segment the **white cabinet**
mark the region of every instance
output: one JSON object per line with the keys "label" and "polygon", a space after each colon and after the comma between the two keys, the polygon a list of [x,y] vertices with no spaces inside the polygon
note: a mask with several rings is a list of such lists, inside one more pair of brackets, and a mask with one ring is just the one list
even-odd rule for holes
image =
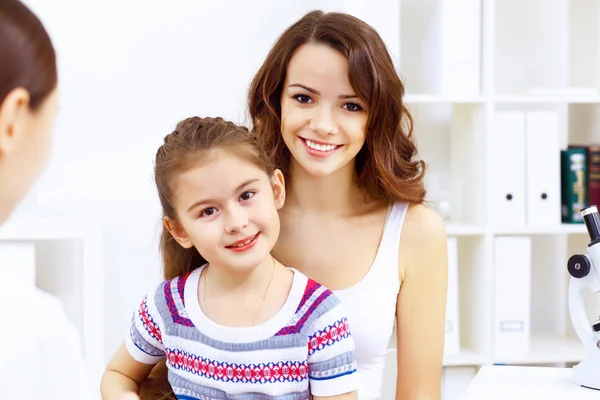
{"label": "white cabinet", "polygon": [[[588,239],[584,224],[561,224],[555,198],[560,175],[557,170],[558,152],[571,144],[588,145],[600,142],[600,5],[597,0],[400,0],[399,48],[392,48],[400,57],[399,73],[406,90],[405,103],[414,117],[414,135],[422,159],[428,163],[427,185],[430,204],[446,217],[448,235],[457,240],[460,351],[447,353],[444,360],[444,380],[473,375],[482,364],[543,365],[564,365],[581,361],[583,347],[573,332],[568,312],[566,263],[571,253],[585,253]],[[494,242],[501,237],[526,238],[529,245],[523,273],[526,284],[515,285],[515,290],[521,287],[528,340],[522,351],[494,351],[496,311],[494,288],[495,278],[519,279],[496,259]],[[395,368],[385,376],[386,393],[393,393]],[[546,130],[549,144],[539,137],[535,129]],[[388,364],[394,364],[395,352],[392,342]],[[502,185],[515,187],[501,198]],[[476,33],[476,37],[464,40],[466,32]],[[511,207],[517,210],[513,216],[505,215]],[[549,175],[536,179],[543,170]],[[462,386],[444,383],[445,388]],[[539,160],[534,166],[532,158]]]}
{"label": "white cabinet", "polygon": [[63,303],[66,313],[78,329],[82,339],[83,357],[94,387],[99,387],[101,377],[106,365],[104,358],[105,326],[104,304],[106,296],[104,290],[104,258],[103,225],[101,221],[87,217],[84,218],[13,218],[0,227],[0,274],[3,268],[9,268],[37,287],[55,296]]}

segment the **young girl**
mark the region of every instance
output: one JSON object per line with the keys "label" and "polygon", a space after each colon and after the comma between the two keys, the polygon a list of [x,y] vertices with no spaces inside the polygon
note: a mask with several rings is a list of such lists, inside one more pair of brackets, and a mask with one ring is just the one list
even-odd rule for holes
{"label": "young girl", "polygon": [[128,392],[138,392],[140,383],[146,378],[154,365],[163,359],[167,361],[169,382],[178,399],[310,399],[326,399],[356,398],[354,343],[340,302],[330,291],[297,271],[285,267],[269,255],[278,238],[280,229],[278,210],[283,206],[285,195],[283,176],[279,170],[275,170],[247,129],[221,119],[197,118],[184,119],[165,139],[156,156],[155,178],[163,211],[164,226],[161,243],[166,281],[144,297],[133,316],[129,335],[110,362],[103,378],[101,390],[104,399],[115,399]]}

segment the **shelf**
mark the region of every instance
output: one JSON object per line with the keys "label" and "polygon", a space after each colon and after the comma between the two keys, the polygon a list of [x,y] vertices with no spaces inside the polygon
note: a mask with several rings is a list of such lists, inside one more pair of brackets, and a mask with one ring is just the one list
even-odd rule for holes
{"label": "shelf", "polygon": [[407,94],[404,98],[404,104],[481,104],[485,103],[489,100],[494,103],[501,104],[600,104],[600,95],[579,95],[575,94],[555,95],[516,94],[499,94],[488,97],[483,95],[463,97],[428,94]]}
{"label": "shelf", "polygon": [[477,104],[485,102],[485,97],[481,96],[473,96],[463,97],[449,96],[429,94],[407,94],[404,98],[404,103],[407,104]]}
{"label": "shelf", "polygon": [[493,233],[496,235],[534,235],[557,234],[584,234],[588,233],[584,224],[562,224],[560,225],[538,226],[510,226],[502,227],[498,226],[493,229]]}
{"label": "shelf", "polygon": [[600,104],[600,96],[596,95],[532,95],[528,94],[520,95],[505,94],[501,95],[496,95],[492,97],[494,103],[535,103],[564,104]]}
{"label": "shelf", "polygon": [[496,364],[540,364],[580,362],[583,358],[584,354],[584,345],[576,338],[568,338],[556,336],[533,335],[531,342],[531,352],[520,355],[511,355],[501,356],[493,355],[492,362]]}
{"label": "shelf", "polygon": [[79,239],[100,231],[101,227],[100,221],[90,218],[67,218],[43,217],[41,218],[19,218],[11,219],[0,227],[0,240],[19,240],[23,241],[32,240],[58,240]]}
{"label": "shelf", "polygon": [[[497,355],[488,356],[488,355],[468,349],[463,349],[457,354],[444,354],[443,366],[473,366],[493,363],[494,364],[529,365],[538,364],[565,363],[576,363],[582,361],[584,354],[584,348],[582,343],[576,338],[568,338],[557,336],[534,335],[531,342],[531,351],[527,353],[501,356]],[[397,349],[391,345],[387,351],[396,353]]]}
{"label": "shelf", "polygon": [[486,231],[485,227],[475,225],[451,224],[447,224],[447,236],[472,236],[485,235]]}
{"label": "shelf", "polygon": [[468,366],[481,365],[486,364],[487,358],[483,354],[470,350],[461,350],[461,352],[457,354],[448,354],[444,355],[443,366],[447,367],[450,366]]}
{"label": "shelf", "polygon": [[[462,350],[457,354],[444,354],[443,365],[444,367],[465,366],[473,366],[486,364],[488,359],[483,354],[470,350]],[[388,347],[388,357],[395,359],[397,351],[396,347]]]}
{"label": "shelf", "polygon": [[24,242],[70,240],[79,242],[78,248],[68,257],[76,257],[79,268],[82,298],[77,300],[82,313],[80,330],[82,337],[83,353],[92,381],[95,385],[99,383],[106,365],[104,341],[105,336],[104,301],[105,295],[104,233],[102,220],[87,216],[66,218],[48,217],[13,217],[0,227],[0,241],[20,241]]}
{"label": "shelf", "polygon": [[[458,354],[444,354],[443,366],[471,366],[488,364],[492,363],[497,364],[514,364],[525,365],[559,363],[574,363],[579,362],[583,359],[584,353],[584,347],[577,337],[568,337],[553,335],[539,335],[533,334],[531,341],[531,351],[527,353],[501,356],[502,355],[489,355],[469,349],[462,349]],[[397,350],[394,339],[392,340],[388,348],[388,352],[396,352]]]}

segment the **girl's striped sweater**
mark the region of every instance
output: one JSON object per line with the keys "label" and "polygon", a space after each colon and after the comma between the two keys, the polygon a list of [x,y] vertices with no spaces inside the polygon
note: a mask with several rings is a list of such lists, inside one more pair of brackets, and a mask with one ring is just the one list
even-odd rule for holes
{"label": "girl's striped sweater", "polygon": [[134,359],[141,363],[154,364],[166,358],[169,371],[169,380],[178,399],[194,399],[211,400],[234,399],[289,400],[308,399],[312,396],[334,396],[356,390],[356,355],[345,313],[338,299],[331,291],[295,270],[292,287],[284,305],[275,316],[261,325],[245,328],[226,327],[218,325],[204,315],[198,303],[198,284],[202,266],[185,276],[161,283],[155,291],[144,298],[134,314],[126,342],[127,348]]}

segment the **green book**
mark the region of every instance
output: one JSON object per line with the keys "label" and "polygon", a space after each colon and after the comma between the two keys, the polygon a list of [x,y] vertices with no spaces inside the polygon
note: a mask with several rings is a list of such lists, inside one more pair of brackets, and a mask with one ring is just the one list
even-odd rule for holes
{"label": "green book", "polygon": [[587,148],[583,147],[570,147],[565,150],[561,150],[561,214],[563,223],[584,223],[580,211],[588,206],[588,189]]}

